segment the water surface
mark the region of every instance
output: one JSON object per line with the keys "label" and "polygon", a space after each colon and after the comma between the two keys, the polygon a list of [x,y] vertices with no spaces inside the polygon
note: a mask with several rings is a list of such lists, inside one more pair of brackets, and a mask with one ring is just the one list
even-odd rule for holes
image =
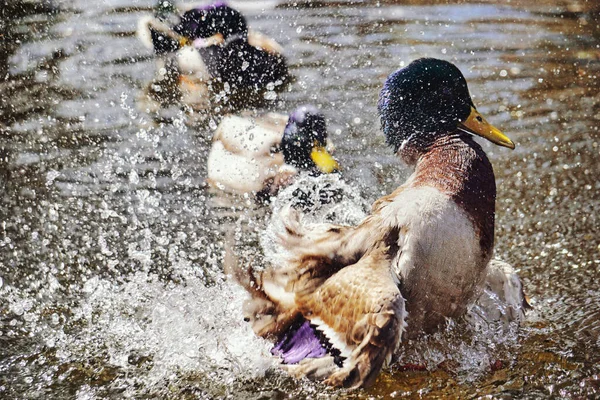
{"label": "water surface", "polygon": [[53,2],[26,2],[1,11],[3,39],[0,45],[0,182],[2,189],[0,240],[0,397],[5,398],[218,398],[284,398],[288,396],[330,398],[449,397],[596,397],[600,388],[600,291],[596,277],[600,262],[599,220],[600,33],[598,7],[584,1],[451,2],[421,1],[395,2],[234,2],[247,16],[251,26],[278,40],[285,47],[294,81],[272,107],[283,112],[303,103],[314,103],[323,109],[348,185],[357,188],[367,203],[397,187],[409,174],[385,145],[376,114],[377,94],[387,74],[421,56],[444,58],[457,64],[467,78],[473,98],[483,114],[517,143],[514,151],[482,143],[494,165],[498,183],[496,256],[517,266],[535,309],[518,333],[450,331],[406,350],[403,361],[426,361],[426,370],[403,368],[400,363],[383,372],[373,389],[349,393],[290,379],[271,365],[267,344],[255,338],[238,314],[244,298],[239,289],[225,282],[221,267],[224,231],[239,226],[238,240],[250,258],[259,252],[258,238],[269,208],[256,206],[248,199],[224,198],[205,189],[205,159],[211,128],[194,126],[193,116],[171,106],[160,120],[139,107],[140,92],[155,75],[155,58],[134,36],[137,19],[150,11],[155,1],[115,0],[98,2],[69,0]]}

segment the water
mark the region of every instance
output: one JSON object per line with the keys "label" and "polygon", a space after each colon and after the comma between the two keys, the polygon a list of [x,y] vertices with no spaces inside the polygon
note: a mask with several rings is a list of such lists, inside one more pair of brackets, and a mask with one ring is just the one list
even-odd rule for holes
{"label": "water", "polygon": [[[314,103],[324,110],[346,181],[368,203],[394,189],[408,174],[385,146],[376,116],[376,98],[386,74],[418,57],[431,56],[452,60],[463,70],[478,108],[518,144],[514,152],[483,143],[494,165],[498,186],[496,256],[516,265],[535,308],[520,331],[504,333],[493,327],[465,330],[461,326],[407,347],[402,363],[425,364],[426,368],[403,368],[401,363],[382,373],[373,389],[349,393],[291,379],[272,367],[267,344],[255,338],[241,319],[242,291],[224,279],[221,264],[225,233],[233,229],[244,257],[255,259],[270,210],[247,199],[220,196],[204,187],[205,159],[211,127],[195,127],[193,117],[172,106],[161,120],[138,109],[139,92],[154,76],[154,60],[133,35],[138,18],[149,11],[155,1],[113,0],[100,2],[66,1],[13,3],[1,12],[4,38],[0,45],[0,184],[2,188],[0,255],[0,398],[113,398],[134,397],[211,398],[283,398],[288,396],[322,398],[515,396],[527,398],[597,396],[600,389],[600,293],[597,282],[600,254],[598,235],[600,90],[599,7],[584,1],[541,2],[522,0],[501,5],[410,1],[404,5],[382,2],[379,6],[347,2],[288,3],[275,1],[233,3],[247,15],[251,26],[277,39],[285,47],[294,79],[290,90],[280,94],[274,108],[284,112],[302,103]],[[323,213],[332,218],[353,218],[349,215]]]}

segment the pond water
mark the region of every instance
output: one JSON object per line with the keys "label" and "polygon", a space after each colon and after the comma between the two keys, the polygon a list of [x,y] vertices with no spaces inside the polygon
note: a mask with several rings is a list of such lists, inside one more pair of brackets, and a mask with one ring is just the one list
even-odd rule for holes
{"label": "pond water", "polygon": [[405,361],[425,363],[426,369],[394,366],[383,372],[372,389],[347,392],[289,378],[274,367],[266,343],[256,338],[241,319],[242,290],[226,281],[221,266],[224,232],[237,226],[240,245],[250,257],[259,252],[259,236],[270,208],[253,205],[250,199],[219,196],[205,187],[205,161],[211,128],[194,125],[192,116],[172,106],[160,121],[139,108],[138,97],[155,72],[155,58],[135,37],[137,19],[152,11],[154,0],[55,1],[13,1],[0,12],[2,41],[0,45],[0,198],[0,398],[232,398],[236,399],[442,397],[600,397],[600,249],[598,212],[600,204],[600,8],[592,1],[436,2],[257,1],[231,2],[248,17],[250,26],[276,39],[284,46],[294,81],[273,106],[283,113],[299,104],[314,103],[324,111],[347,184],[356,189],[367,204],[398,186],[409,174],[385,145],[375,108],[380,87],[389,73],[419,57],[430,56],[454,61],[466,76],[477,108],[518,144],[514,151],[483,143],[496,171],[498,190],[495,256],[516,266],[534,307],[519,332],[451,330],[406,349]]}

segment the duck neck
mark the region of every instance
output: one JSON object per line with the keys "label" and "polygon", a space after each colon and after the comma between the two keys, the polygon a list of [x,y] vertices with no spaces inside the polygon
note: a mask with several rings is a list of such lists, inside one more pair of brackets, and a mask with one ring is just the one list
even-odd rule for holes
{"label": "duck neck", "polygon": [[420,150],[407,148],[406,154],[401,154],[406,161],[414,160],[415,171],[411,185],[416,187],[423,186],[434,187],[447,195],[459,205],[470,218],[480,239],[480,244],[484,257],[491,257],[494,242],[495,205],[496,191],[495,179],[492,166],[484,151],[469,134],[457,133],[445,135],[434,140],[427,147]]}

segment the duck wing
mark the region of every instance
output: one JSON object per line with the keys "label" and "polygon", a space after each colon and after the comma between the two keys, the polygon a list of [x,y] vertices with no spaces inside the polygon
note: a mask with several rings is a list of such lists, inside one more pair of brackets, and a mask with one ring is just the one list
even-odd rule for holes
{"label": "duck wing", "polygon": [[281,141],[287,117],[272,114],[267,116],[269,118],[255,118],[247,116],[228,115],[223,118],[213,136],[213,142],[221,142],[226,149],[231,152],[249,158],[259,157],[264,158],[270,157],[273,148],[278,146]]}
{"label": "duck wing", "polygon": [[288,206],[282,209],[273,221],[278,241],[284,251],[281,262],[292,266],[292,270],[300,267],[305,258],[329,258],[331,262],[327,268],[339,269],[355,263],[385,235],[380,228],[380,216],[375,214],[367,217],[359,226],[348,226],[326,223],[314,223],[306,224],[302,219],[302,214],[293,208]]}
{"label": "duck wing", "polygon": [[[329,353],[339,360],[338,369],[327,369],[325,383],[333,386],[346,387],[358,387],[370,385],[375,379],[382,367],[389,363],[400,342],[405,325],[406,312],[403,298],[392,275],[390,264],[389,247],[380,246],[368,252],[356,263],[341,269],[326,279],[322,276],[314,275],[310,269],[303,271],[288,282],[288,290],[294,290],[296,303],[302,315],[326,340],[331,345]],[[286,367],[290,372],[296,375],[324,377],[322,362],[311,358],[306,358],[296,365]],[[309,260],[307,264],[319,262],[318,260]]]}
{"label": "duck wing", "polygon": [[399,344],[404,330],[406,314],[404,301],[390,270],[389,247],[382,245],[369,251],[354,264],[340,268],[329,259],[318,257],[307,257],[298,269],[272,267],[261,272],[244,285],[253,298],[247,303],[246,316],[256,333],[262,336],[279,338],[273,352],[281,357],[286,369],[294,376],[322,380],[329,385],[341,387],[358,387],[370,385],[384,365],[388,363]]}
{"label": "duck wing", "polygon": [[348,226],[326,223],[316,223],[306,224],[302,219],[302,214],[291,207],[284,207],[273,220],[279,242],[286,253],[283,263],[290,264],[301,264],[304,257],[327,257],[335,261],[338,269],[357,262],[366,252],[377,244],[383,242],[391,246],[395,246],[394,235],[390,235],[397,225],[396,221],[383,211],[399,195],[404,191],[405,187],[401,186],[392,193],[377,200],[372,207],[372,213],[368,216],[357,226]]}

